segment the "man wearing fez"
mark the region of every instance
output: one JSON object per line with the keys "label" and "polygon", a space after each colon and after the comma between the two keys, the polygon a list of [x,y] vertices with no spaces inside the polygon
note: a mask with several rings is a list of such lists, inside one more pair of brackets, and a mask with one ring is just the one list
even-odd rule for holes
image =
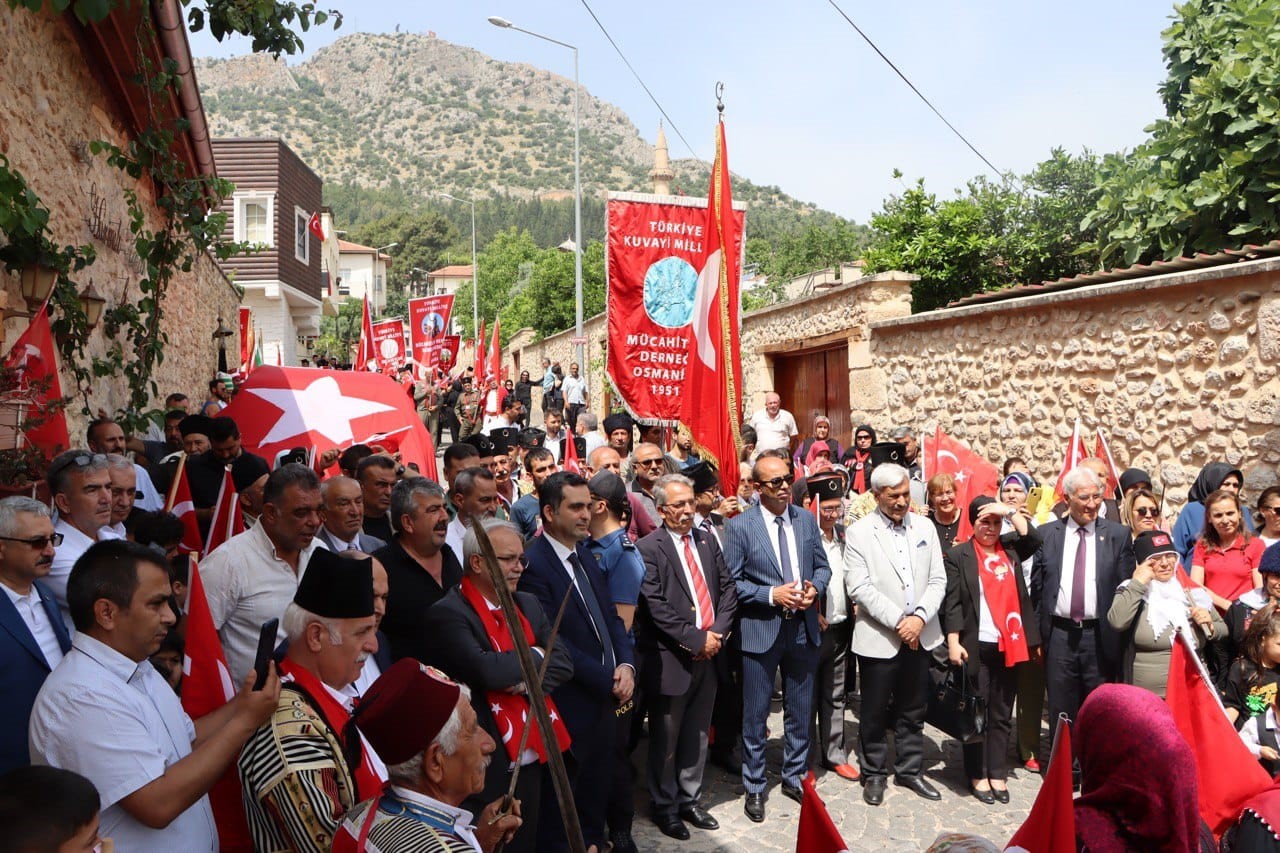
{"label": "man wearing fez", "polygon": [[263,457],[244,453],[231,464],[231,472],[232,480],[238,496],[238,501],[245,529],[250,529],[258,522],[262,513],[266,482],[271,471]]}
{"label": "man wearing fez", "polygon": [[509,511],[518,496],[518,491],[515,480],[511,476],[512,469],[517,464],[517,456],[519,437],[519,429],[515,427],[503,427],[492,430],[489,437],[494,446],[493,454],[495,479],[499,504],[499,517],[506,521],[509,517]]}
{"label": "man wearing fez", "polygon": [[625,413],[614,413],[605,418],[603,426],[609,444],[622,456],[628,455],[631,451],[633,422],[629,414]]}
{"label": "man wearing fez", "polygon": [[495,751],[495,741],[479,725],[469,699],[470,691],[439,671],[408,659],[399,661],[373,685],[358,710],[353,721],[374,749],[388,760],[389,784],[380,796],[361,803],[348,814],[334,840],[333,853],[486,853],[500,842],[510,841],[521,827],[521,802],[515,799],[508,814],[498,819],[500,800],[492,802],[478,816],[463,808],[464,801],[481,790],[486,770]]}
{"label": "man wearing fez", "polygon": [[488,435],[477,433],[464,441],[476,449],[478,458],[473,462],[466,467],[479,466],[496,475],[497,467],[495,460],[495,445]]}
{"label": "man wearing fez", "polygon": [[283,683],[274,715],[251,736],[239,758],[239,769],[248,821],[256,850],[326,853],[345,813],[356,804],[378,794],[386,777],[385,766],[363,740],[344,737],[352,702],[343,690],[360,676],[366,657],[377,651],[375,608],[371,560],[343,558],[325,549],[315,549],[291,603],[285,608],[282,621],[290,646],[279,668]]}
{"label": "man wearing fez", "polygon": [[[485,774],[483,788],[469,793],[461,805],[474,813],[506,794],[514,768],[521,767],[515,798],[531,805],[523,826],[506,848],[513,853],[536,850],[539,814],[536,806],[543,796],[554,798],[547,766],[548,755],[530,707],[528,693],[511,634],[473,526],[464,537],[465,573],[460,585],[449,591],[427,614],[426,633],[438,639],[430,646],[428,663],[439,667],[470,687],[472,704],[479,727],[499,744]],[[550,624],[536,597],[516,590],[523,571],[523,542],[519,531],[509,523],[492,518],[482,522],[520,617],[520,628],[532,650],[535,665],[540,667],[548,654]],[[541,683],[546,695],[573,676],[573,661],[562,644],[550,648],[550,659]],[[546,699],[558,740],[555,750],[562,752],[569,747],[569,737],[552,699]],[[526,726],[532,726],[524,751],[520,751],[521,736]]]}

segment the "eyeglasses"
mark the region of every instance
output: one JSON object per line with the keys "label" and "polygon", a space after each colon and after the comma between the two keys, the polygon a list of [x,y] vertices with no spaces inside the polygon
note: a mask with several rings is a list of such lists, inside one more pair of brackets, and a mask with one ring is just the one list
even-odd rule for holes
{"label": "eyeglasses", "polygon": [[1264,512],[1273,512],[1280,511],[1280,505],[1272,505],[1270,506],[1263,506],[1258,509]]}
{"label": "eyeglasses", "polygon": [[61,545],[64,539],[64,535],[60,533],[54,533],[49,535],[29,538],[23,538],[0,536],[0,540],[23,543],[33,548],[42,550],[50,544],[55,548]]}
{"label": "eyeglasses", "polygon": [[664,461],[661,457],[656,459],[642,460],[636,460],[635,464],[638,466],[644,466],[649,467],[660,466],[664,464]]}
{"label": "eyeglasses", "polygon": [[1154,507],[1137,507],[1133,509],[1134,514],[1143,517],[1157,517],[1159,513],[1158,509]]}
{"label": "eyeglasses", "polygon": [[784,484],[791,485],[795,479],[793,475],[790,474],[778,477],[767,480],[756,480],[757,485],[775,490],[779,489]]}

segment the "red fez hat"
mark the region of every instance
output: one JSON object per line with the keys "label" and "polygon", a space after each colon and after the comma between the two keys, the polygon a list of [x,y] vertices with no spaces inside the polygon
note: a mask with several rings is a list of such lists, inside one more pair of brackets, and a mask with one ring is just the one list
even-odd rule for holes
{"label": "red fez hat", "polygon": [[422,751],[431,743],[453,714],[461,692],[459,686],[440,670],[421,664],[413,658],[402,658],[385,671],[370,687],[356,709],[353,720],[384,764],[393,765],[403,763]]}

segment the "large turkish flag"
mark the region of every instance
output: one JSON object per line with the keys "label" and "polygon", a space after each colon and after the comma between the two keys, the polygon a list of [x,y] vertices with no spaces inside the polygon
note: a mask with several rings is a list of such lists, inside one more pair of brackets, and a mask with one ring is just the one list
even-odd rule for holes
{"label": "large turkish flag", "polygon": [[416,463],[422,475],[438,480],[435,447],[405,391],[392,379],[378,373],[261,366],[254,371],[221,415],[235,419],[245,447],[269,460],[284,449],[315,446],[319,453],[332,448],[343,450],[357,443],[379,444],[390,450],[398,449],[403,464]]}

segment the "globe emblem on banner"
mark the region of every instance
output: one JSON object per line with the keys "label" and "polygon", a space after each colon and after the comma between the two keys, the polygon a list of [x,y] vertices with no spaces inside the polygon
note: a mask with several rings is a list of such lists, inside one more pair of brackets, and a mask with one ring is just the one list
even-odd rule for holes
{"label": "globe emblem on banner", "polygon": [[383,359],[389,360],[399,355],[400,349],[396,341],[389,338],[383,340],[380,345],[380,354]]}
{"label": "globe emblem on banner", "polygon": [[666,328],[678,328],[689,324],[693,313],[698,280],[698,273],[691,264],[681,258],[667,257],[651,265],[645,275],[643,289],[643,301],[647,316],[655,323]]}
{"label": "globe emblem on banner", "polygon": [[423,317],[421,327],[421,332],[429,338],[434,338],[439,336],[443,333],[444,327],[444,318],[438,313],[433,312]]}

